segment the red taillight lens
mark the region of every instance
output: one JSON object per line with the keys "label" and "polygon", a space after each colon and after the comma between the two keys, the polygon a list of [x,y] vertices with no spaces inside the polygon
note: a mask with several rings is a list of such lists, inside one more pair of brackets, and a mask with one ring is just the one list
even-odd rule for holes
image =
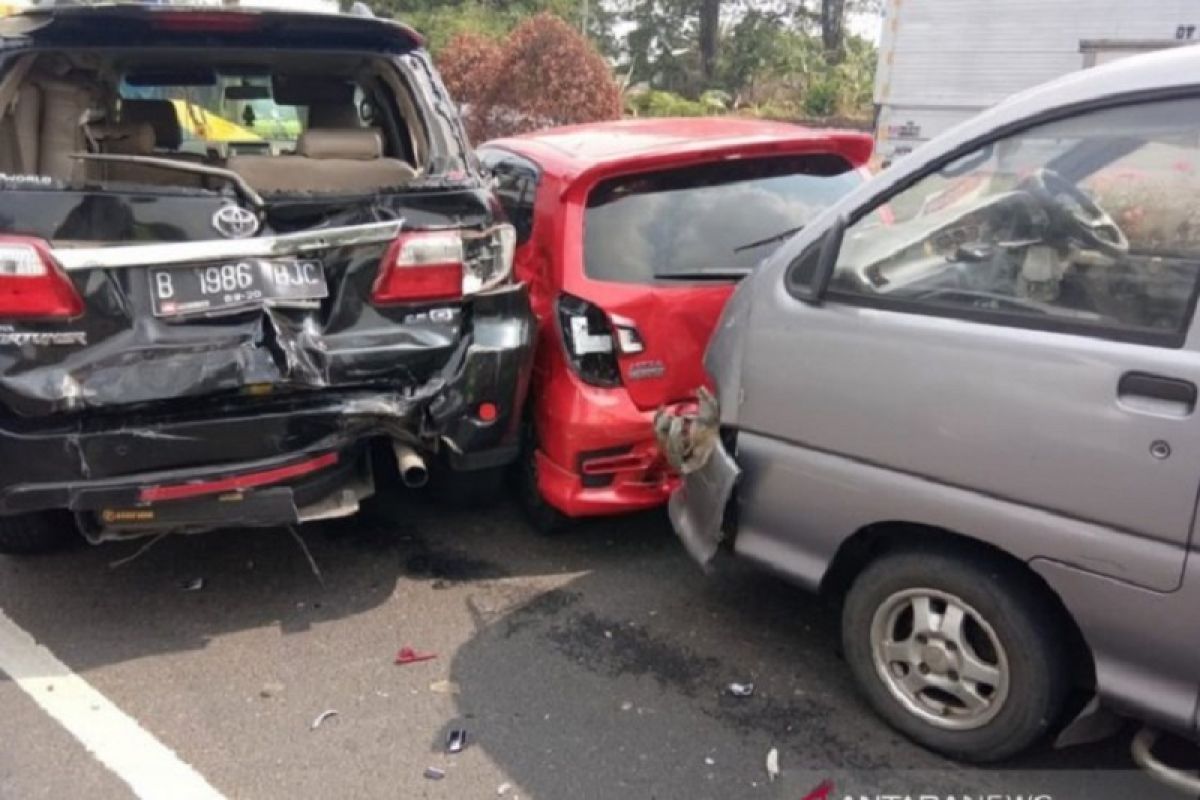
{"label": "red taillight lens", "polygon": [[456,299],[462,297],[464,272],[464,252],[462,236],[458,230],[448,231],[423,231],[403,234],[392,243],[383,259],[373,288],[372,299],[377,304]]}
{"label": "red taillight lens", "polygon": [[0,236],[0,319],[7,318],[35,319],[40,318],[68,318],[78,316],[83,311],[83,303],[69,280],[53,259],[45,243],[33,238]]}

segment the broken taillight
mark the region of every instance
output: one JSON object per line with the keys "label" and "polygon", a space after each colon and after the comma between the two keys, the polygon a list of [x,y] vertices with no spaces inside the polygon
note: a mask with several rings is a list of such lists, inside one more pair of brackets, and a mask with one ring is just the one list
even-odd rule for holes
{"label": "broken taillight", "polygon": [[515,243],[515,232],[511,226],[504,224],[481,231],[451,229],[407,232],[398,237],[387,250],[373,288],[372,299],[377,304],[386,304],[454,299],[493,288],[508,279],[511,274]]}
{"label": "broken taillight", "polygon": [[594,304],[572,295],[561,294],[557,302],[558,319],[568,359],[576,373],[586,384],[603,387],[613,387],[621,384],[620,372],[616,358],[612,326],[603,310]]}
{"label": "broken taillight", "polygon": [[55,261],[44,241],[28,237],[0,236],[0,319],[10,318],[33,319],[77,317],[83,310],[83,303],[71,282]]}

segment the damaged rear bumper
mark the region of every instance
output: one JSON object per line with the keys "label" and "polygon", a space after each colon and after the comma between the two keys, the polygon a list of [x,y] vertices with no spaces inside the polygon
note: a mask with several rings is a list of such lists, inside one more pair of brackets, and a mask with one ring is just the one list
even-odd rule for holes
{"label": "damaged rear bumper", "polygon": [[669,500],[669,514],[674,528],[691,556],[702,565],[707,565],[713,558],[729,532],[729,510],[741,472],[721,438],[717,402],[707,390],[702,388],[698,394],[698,407],[692,412],[661,410],[655,420],[655,429],[662,449],[673,467],[683,474],[682,483]]}
{"label": "damaged rear bumper", "polygon": [[[523,288],[514,287],[477,300],[470,334],[462,338],[452,356],[422,384],[298,391],[261,395],[261,388],[195,400],[185,400],[128,410],[113,410],[29,420],[18,417],[0,420],[0,515],[59,508],[87,512],[143,507],[155,502],[146,488],[222,478],[281,467],[336,453],[339,464],[299,482],[332,493],[360,485],[361,442],[378,437],[403,442],[424,453],[446,452],[454,469],[474,469],[506,463],[518,454],[520,408],[532,363],[534,321]],[[288,503],[280,499],[277,505],[262,503],[263,515],[248,517],[249,524],[271,524],[269,508],[287,509]],[[238,492],[243,499],[279,491],[277,486]],[[296,504],[299,508],[322,499],[309,491]],[[281,511],[275,524],[295,521]],[[342,480],[323,481],[339,474]]]}

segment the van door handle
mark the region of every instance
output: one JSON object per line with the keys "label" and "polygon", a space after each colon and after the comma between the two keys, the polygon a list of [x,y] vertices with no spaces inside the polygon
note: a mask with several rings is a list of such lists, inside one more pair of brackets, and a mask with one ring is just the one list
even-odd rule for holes
{"label": "van door handle", "polygon": [[1197,386],[1190,381],[1142,372],[1128,372],[1121,377],[1118,387],[1118,400],[1133,410],[1154,413],[1166,413],[1176,416],[1188,416],[1194,411],[1197,400]]}

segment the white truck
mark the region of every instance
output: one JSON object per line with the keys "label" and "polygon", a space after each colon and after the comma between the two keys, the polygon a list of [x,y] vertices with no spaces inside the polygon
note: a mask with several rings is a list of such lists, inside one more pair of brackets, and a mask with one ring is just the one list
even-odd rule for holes
{"label": "white truck", "polygon": [[1010,95],[1063,74],[1137,53],[1200,42],[1200,3],[1195,0],[886,0],[874,94],[878,157],[886,164],[950,127]]}

